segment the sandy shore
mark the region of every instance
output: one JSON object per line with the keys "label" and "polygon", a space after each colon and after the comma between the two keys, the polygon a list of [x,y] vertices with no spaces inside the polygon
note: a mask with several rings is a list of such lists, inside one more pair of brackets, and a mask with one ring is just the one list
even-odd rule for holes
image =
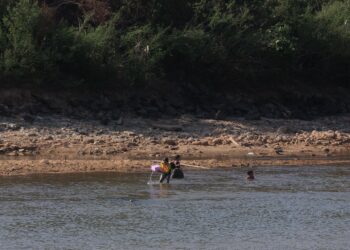
{"label": "sandy shore", "polygon": [[253,167],[269,165],[301,165],[342,165],[350,163],[350,115],[322,118],[311,121],[275,119],[263,119],[256,121],[249,121],[239,118],[234,118],[227,120],[215,120],[201,119],[186,115],[175,119],[143,119],[131,116],[111,122],[107,125],[102,125],[99,121],[89,120],[76,120],[61,116],[35,117],[34,121],[29,122],[19,118],[0,118],[0,175],[14,175],[50,173],[90,172],[113,171],[148,171],[151,164],[160,160],[165,157],[172,157],[177,154],[181,155],[185,164],[212,168]]}

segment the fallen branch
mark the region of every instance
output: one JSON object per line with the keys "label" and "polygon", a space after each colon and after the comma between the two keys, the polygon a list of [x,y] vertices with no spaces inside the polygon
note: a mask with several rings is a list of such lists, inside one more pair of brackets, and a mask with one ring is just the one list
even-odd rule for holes
{"label": "fallen branch", "polygon": [[231,136],[229,139],[234,146],[240,146],[240,144]]}

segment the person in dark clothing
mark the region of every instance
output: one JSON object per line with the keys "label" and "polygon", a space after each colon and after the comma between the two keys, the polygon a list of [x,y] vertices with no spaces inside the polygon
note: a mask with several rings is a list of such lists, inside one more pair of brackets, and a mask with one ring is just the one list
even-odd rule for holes
{"label": "person in dark clothing", "polygon": [[254,180],[255,179],[254,172],[251,170],[247,172],[247,176],[246,179],[249,180]]}
{"label": "person in dark clothing", "polygon": [[160,183],[163,183],[164,180],[167,179],[167,183],[171,182],[170,181],[171,173],[171,167],[169,163],[169,159],[167,158],[165,158],[163,162],[160,164],[160,168],[162,173],[160,179]]}
{"label": "person in dark clothing", "polygon": [[172,178],[176,179],[180,179],[184,178],[184,174],[181,168],[180,163],[180,155],[177,155],[173,161],[171,163],[173,170]]}

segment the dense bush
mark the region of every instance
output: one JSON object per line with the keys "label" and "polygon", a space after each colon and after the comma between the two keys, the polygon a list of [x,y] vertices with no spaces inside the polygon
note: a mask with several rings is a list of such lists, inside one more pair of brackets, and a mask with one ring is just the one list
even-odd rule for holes
{"label": "dense bush", "polygon": [[13,8],[9,8],[7,14],[2,20],[2,40],[1,44],[2,48],[1,59],[3,74],[17,77],[19,79],[24,78],[28,78],[33,80],[37,80],[38,74],[46,65],[44,52],[39,51],[39,48],[42,41],[36,40],[40,36],[39,32],[41,15],[40,9],[37,4],[33,4],[28,1],[21,1]]}
{"label": "dense bush", "polygon": [[89,87],[102,88],[106,86],[140,88],[152,86],[190,84],[197,87],[231,89],[241,86],[266,86],[272,84],[291,84],[296,81],[317,85],[336,84],[347,86],[350,75],[350,0],[318,0],[148,0],[124,0],[112,1],[104,0],[42,1],[28,0],[4,1],[0,1],[0,78],[3,83],[48,86],[52,85],[69,87],[75,84],[84,84]]}

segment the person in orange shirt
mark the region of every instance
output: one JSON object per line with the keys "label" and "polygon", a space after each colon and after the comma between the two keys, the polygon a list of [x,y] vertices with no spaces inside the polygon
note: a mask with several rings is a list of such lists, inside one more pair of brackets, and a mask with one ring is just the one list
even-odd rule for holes
{"label": "person in orange shirt", "polygon": [[169,163],[169,159],[167,158],[165,158],[163,162],[160,165],[160,169],[162,173],[160,179],[160,183],[163,183],[164,180],[167,179],[167,183],[171,182],[170,181],[171,173],[171,168]]}

